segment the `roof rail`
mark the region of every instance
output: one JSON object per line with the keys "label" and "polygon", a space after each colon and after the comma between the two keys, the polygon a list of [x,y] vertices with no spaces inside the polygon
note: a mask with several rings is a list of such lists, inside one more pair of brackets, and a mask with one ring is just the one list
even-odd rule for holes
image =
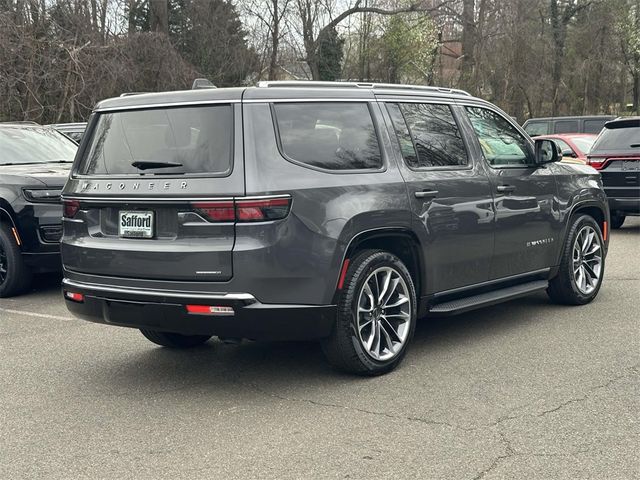
{"label": "roof rail", "polygon": [[126,97],[148,93],[150,92],[124,92],[119,95],[119,97]]}
{"label": "roof rail", "polygon": [[23,124],[36,125],[40,125],[40,124],[34,121],[23,120],[21,121],[12,121],[0,122],[0,124]]}
{"label": "roof rail", "polygon": [[361,82],[319,81],[291,80],[293,81],[264,81],[258,82],[257,86],[261,88],[278,87],[308,87],[343,88],[379,89],[390,90],[412,90],[427,91],[441,93],[446,93],[470,96],[472,95],[463,90],[443,87],[417,85]]}

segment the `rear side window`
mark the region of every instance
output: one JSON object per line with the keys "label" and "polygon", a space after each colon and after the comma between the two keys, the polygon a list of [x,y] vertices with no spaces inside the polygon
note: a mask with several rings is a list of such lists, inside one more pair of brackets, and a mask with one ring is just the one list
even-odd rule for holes
{"label": "rear side window", "polygon": [[548,130],[548,122],[528,122],[524,128],[527,133],[532,137],[541,135],[545,135],[549,133]]}
{"label": "rear side window", "polygon": [[156,174],[208,174],[221,175],[228,174],[231,169],[233,126],[233,114],[231,105],[209,105],[194,107],[161,108],[100,114],[93,129],[89,149],[79,168],[79,173],[91,175],[113,175],[151,173]]}
{"label": "rear side window", "polygon": [[555,123],[554,132],[559,134],[564,133],[580,133],[579,122],[577,121],[569,121],[566,120],[562,121],[556,121]]}
{"label": "rear side window", "polygon": [[282,153],[292,162],[327,170],[366,170],[382,168],[382,157],[374,124],[367,102],[336,102],[332,103],[306,102],[304,103],[278,103],[273,106]]}
{"label": "rear side window", "polygon": [[584,133],[590,133],[599,134],[602,129],[606,120],[602,119],[594,119],[590,120],[584,120]]}
{"label": "rear side window", "polygon": [[640,155],[640,119],[631,119],[627,120],[619,120],[615,122],[611,122],[604,128],[591,148],[591,153],[601,152],[606,153],[612,152],[627,153],[636,153]]}
{"label": "rear side window", "polygon": [[449,105],[411,103],[386,104],[391,117],[404,159],[408,166],[414,169],[436,167],[464,166],[468,164],[468,159],[465,145]]}

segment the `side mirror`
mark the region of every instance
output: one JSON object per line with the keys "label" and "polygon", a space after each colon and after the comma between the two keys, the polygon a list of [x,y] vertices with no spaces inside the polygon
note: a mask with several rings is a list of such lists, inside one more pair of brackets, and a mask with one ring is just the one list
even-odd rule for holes
{"label": "side mirror", "polygon": [[535,140],[535,156],[537,165],[542,165],[559,161],[562,157],[562,153],[555,142],[551,140],[543,139]]}
{"label": "side mirror", "polygon": [[562,150],[562,157],[566,157],[577,158],[577,155],[570,149],[564,149],[566,150]]}

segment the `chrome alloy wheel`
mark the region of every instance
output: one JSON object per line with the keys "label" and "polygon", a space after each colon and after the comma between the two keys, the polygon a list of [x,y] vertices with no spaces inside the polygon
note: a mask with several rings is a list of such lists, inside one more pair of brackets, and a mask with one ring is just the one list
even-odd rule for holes
{"label": "chrome alloy wheel", "polygon": [[370,274],[361,288],[358,300],[356,319],[356,326],[359,341],[367,354],[376,360],[383,361],[391,359],[401,351],[408,337],[411,317],[412,307],[408,288],[402,276],[394,269],[390,267],[380,267]]}
{"label": "chrome alloy wheel", "polygon": [[602,247],[600,238],[595,229],[589,225],[585,225],[580,230],[575,239],[572,254],[572,265],[574,282],[580,293],[587,295],[591,294],[598,286],[602,272]]}
{"label": "chrome alloy wheel", "polygon": [[0,244],[0,285],[2,285],[5,281],[7,277],[8,263],[7,255],[1,243]]}

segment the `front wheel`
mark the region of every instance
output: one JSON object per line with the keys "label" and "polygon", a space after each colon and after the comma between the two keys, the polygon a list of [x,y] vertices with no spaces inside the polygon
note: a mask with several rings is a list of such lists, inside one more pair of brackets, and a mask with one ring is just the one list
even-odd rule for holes
{"label": "front wheel", "polygon": [[183,335],[175,333],[163,332],[152,330],[140,329],[141,333],[149,340],[154,343],[161,346],[173,348],[191,348],[202,344],[209,340],[212,336],[202,335]]}
{"label": "front wheel", "polygon": [[597,295],[601,286],[604,273],[605,262],[604,243],[600,226],[590,215],[582,215],[573,218],[569,226],[569,231],[561,260],[558,275],[551,280],[547,291],[551,299],[559,303],[573,305],[581,305],[591,302]]}
{"label": "front wheel", "polygon": [[28,289],[31,283],[32,276],[29,268],[25,265],[20,248],[16,242],[16,238],[11,230],[7,225],[0,222],[0,298],[10,297],[22,293]]}
{"label": "front wheel", "polygon": [[402,261],[392,253],[376,250],[368,250],[362,252],[351,260],[338,304],[338,312],[335,326],[330,337],[322,342],[323,350],[329,362],[338,369],[352,373],[363,375],[378,375],[391,371],[402,361],[414,333],[417,313],[415,289],[411,275]]}

